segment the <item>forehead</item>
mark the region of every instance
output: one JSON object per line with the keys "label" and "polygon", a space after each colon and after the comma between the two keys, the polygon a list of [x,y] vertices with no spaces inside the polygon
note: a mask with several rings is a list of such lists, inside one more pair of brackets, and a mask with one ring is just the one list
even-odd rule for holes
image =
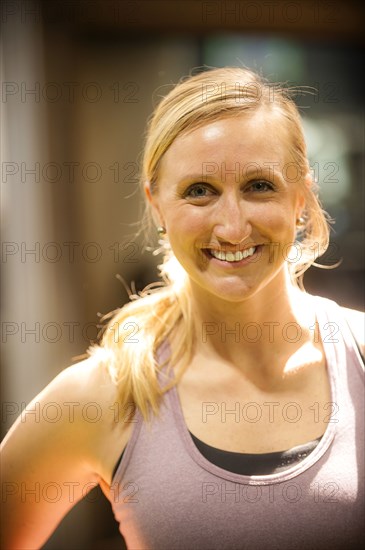
{"label": "forehead", "polygon": [[160,176],[171,170],[178,176],[183,176],[188,171],[199,171],[204,162],[211,162],[231,164],[239,162],[243,165],[253,163],[265,166],[269,163],[275,163],[278,169],[291,160],[289,149],[290,142],[287,127],[282,116],[266,109],[262,109],[257,112],[222,118],[196,128],[177,137],[163,156],[160,167]]}

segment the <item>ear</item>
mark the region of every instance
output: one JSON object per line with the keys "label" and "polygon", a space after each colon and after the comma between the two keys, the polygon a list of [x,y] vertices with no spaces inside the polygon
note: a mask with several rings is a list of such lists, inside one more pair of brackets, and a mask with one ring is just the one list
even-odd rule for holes
{"label": "ear", "polygon": [[299,192],[298,206],[297,218],[301,217],[302,212],[305,208],[306,202],[306,195],[307,193],[311,188],[313,184],[313,180],[311,175],[309,171],[305,176],[303,180],[303,184],[302,191]]}
{"label": "ear", "polygon": [[308,191],[313,185],[313,180],[312,176],[310,172],[307,172],[307,173],[304,178],[304,184]]}
{"label": "ear", "polygon": [[147,180],[144,184],[144,191],[148,201],[151,203],[152,203],[153,199],[152,195],[151,190],[150,182],[148,181]]}
{"label": "ear", "polygon": [[150,204],[153,218],[157,226],[158,225],[164,225],[163,218],[161,214],[158,202],[156,195],[152,193],[151,188],[150,182],[146,181],[144,184],[144,191],[148,201]]}

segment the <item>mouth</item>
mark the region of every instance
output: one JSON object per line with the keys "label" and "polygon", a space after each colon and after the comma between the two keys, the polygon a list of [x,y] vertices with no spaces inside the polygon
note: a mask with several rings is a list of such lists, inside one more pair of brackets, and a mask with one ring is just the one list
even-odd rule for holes
{"label": "mouth", "polygon": [[261,247],[260,245],[256,245],[241,251],[238,250],[234,251],[226,251],[219,249],[204,249],[204,252],[207,257],[213,260],[216,260],[227,265],[227,264],[240,265],[246,263],[254,256],[256,256],[258,251]]}

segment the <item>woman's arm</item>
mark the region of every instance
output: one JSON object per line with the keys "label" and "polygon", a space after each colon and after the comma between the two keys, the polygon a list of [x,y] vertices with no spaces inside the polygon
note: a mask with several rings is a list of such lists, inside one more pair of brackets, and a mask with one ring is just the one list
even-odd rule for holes
{"label": "woman's arm", "polygon": [[69,510],[93,488],[98,484],[101,478],[98,456],[102,431],[108,428],[107,414],[101,417],[105,411],[103,400],[103,390],[107,385],[107,377],[100,367],[91,358],[67,369],[55,378],[27,407],[9,431],[1,446],[2,488],[2,540],[1,547],[7,549],[38,548],[43,545]]}

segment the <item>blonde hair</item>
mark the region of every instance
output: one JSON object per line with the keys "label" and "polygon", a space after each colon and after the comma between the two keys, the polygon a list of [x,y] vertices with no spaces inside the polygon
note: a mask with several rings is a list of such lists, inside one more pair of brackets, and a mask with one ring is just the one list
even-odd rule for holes
{"label": "blonde hair", "polygon": [[[298,243],[301,252],[299,261],[288,264],[292,282],[300,285],[303,274],[327,248],[329,240],[329,228],[327,219],[319,201],[315,182],[310,189],[304,182],[309,166],[300,115],[292,97],[297,90],[270,83],[252,71],[244,68],[227,67],[202,72],[184,79],[166,95],[158,105],[149,121],[142,166],[141,184],[149,183],[152,194],[158,191],[159,162],[177,136],[224,117],[235,116],[265,108],[279,114],[288,131],[290,138],[290,151],[300,173],[297,184],[301,186],[307,201],[302,215],[304,221],[298,232]],[[132,301],[111,315],[111,319],[104,331],[100,346],[91,348],[90,353],[101,353],[113,378],[120,388],[121,402],[133,401],[142,413],[144,418],[148,420],[150,410],[158,414],[160,396],[179,380],[192,358],[195,344],[189,294],[189,279],[167,244],[161,243],[164,256],[160,269],[164,286],[151,285],[138,296],[132,296]],[[158,383],[157,373],[161,372],[163,365],[158,365],[155,355],[158,348],[178,325],[180,338],[175,344],[168,362],[170,368],[180,362],[179,372],[174,372],[174,378],[162,389]],[[146,203],[147,232],[153,226],[152,215]],[[136,338],[131,341],[126,335],[126,329],[134,327]]]}

